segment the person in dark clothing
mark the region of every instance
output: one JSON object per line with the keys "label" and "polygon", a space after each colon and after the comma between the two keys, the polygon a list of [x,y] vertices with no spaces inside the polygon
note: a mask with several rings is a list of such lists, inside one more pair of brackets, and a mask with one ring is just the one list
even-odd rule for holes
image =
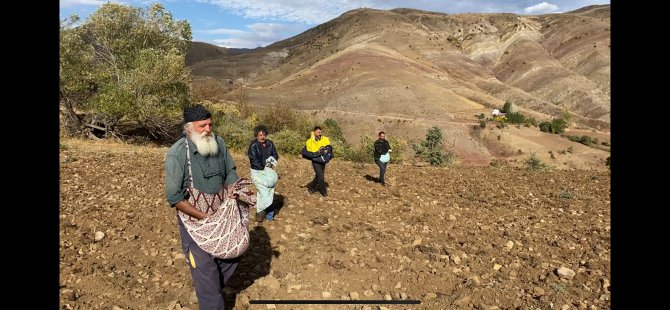
{"label": "person in dark clothing", "polygon": [[[257,221],[261,223],[265,212],[265,219],[271,221],[274,219],[275,211],[273,204],[274,190],[274,185],[277,180],[277,173],[273,170],[279,157],[274,144],[271,140],[267,139],[268,133],[267,127],[263,125],[259,125],[254,128],[255,139],[250,144],[247,152],[250,161],[251,171],[251,179],[257,189],[257,201],[256,205],[257,215]],[[272,157],[275,161],[267,161]]]}
{"label": "person in dark clothing", "polygon": [[389,160],[385,160],[381,157],[391,151],[390,145],[386,138],[385,132],[381,131],[379,134],[379,139],[374,142],[374,157],[375,163],[379,166],[380,170],[380,174],[379,179],[380,183],[384,186],[386,185],[385,180],[385,176],[386,168]]}
{"label": "person in dark clothing", "polygon": [[302,157],[311,160],[313,168],[315,172],[315,176],[308,187],[308,191],[310,194],[315,192],[318,190],[323,197],[327,197],[328,195],[325,183],[325,168],[327,164],[333,156],[333,149],[328,138],[322,135],[322,130],[320,126],[316,126],[307,141],[305,146],[301,152]]}

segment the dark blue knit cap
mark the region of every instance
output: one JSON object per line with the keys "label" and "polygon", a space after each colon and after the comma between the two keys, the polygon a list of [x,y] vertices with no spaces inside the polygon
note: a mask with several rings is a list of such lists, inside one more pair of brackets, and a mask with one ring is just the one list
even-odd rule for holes
{"label": "dark blue knit cap", "polygon": [[184,108],[183,116],[184,118],[184,123],[186,123],[203,120],[211,118],[211,114],[202,104],[197,104],[197,105]]}

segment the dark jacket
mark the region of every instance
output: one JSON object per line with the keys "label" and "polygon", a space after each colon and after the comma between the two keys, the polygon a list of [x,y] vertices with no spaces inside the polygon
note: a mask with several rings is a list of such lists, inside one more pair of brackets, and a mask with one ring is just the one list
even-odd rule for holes
{"label": "dark jacket", "polygon": [[375,160],[379,160],[381,156],[382,155],[387,153],[390,149],[390,145],[388,141],[389,140],[383,140],[379,139],[374,142],[374,156]]}
{"label": "dark jacket", "polygon": [[322,147],[316,152],[312,152],[308,151],[305,146],[301,151],[301,154],[303,158],[322,164],[327,164],[333,157],[333,149],[331,145],[326,146]]}
{"label": "dark jacket", "polygon": [[265,161],[269,156],[273,156],[277,160],[279,160],[279,156],[273,143],[270,139],[265,141],[266,144],[267,156],[263,156],[262,146],[260,142],[255,138],[250,144],[248,150],[248,155],[251,165],[251,169],[258,170],[263,170],[265,167]]}

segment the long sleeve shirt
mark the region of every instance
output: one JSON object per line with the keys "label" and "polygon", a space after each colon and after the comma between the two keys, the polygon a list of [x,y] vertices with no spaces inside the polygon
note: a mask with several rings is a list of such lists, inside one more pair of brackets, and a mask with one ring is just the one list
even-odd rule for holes
{"label": "long sleeve shirt", "polygon": [[236,171],[236,167],[232,157],[227,148],[225,143],[221,137],[216,137],[219,150],[216,156],[203,156],[197,151],[196,147],[190,139],[183,137],[170,147],[166,156],[166,198],[172,208],[177,203],[187,198],[187,189],[190,183],[188,165],[186,155],[186,143],[189,143],[192,175],[193,177],[193,186],[200,191],[211,194],[218,193],[222,187],[234,183],[238,178]]}

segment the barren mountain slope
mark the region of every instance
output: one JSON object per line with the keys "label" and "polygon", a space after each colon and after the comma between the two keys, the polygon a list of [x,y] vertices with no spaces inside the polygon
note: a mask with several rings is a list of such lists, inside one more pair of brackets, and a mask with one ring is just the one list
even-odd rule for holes
{"label": "barren mountain slope", "polygon": [[[192,66],[194,74],[235,80],[235,85],[248,85],[248,101],[261,107],[283,101],[300,110],[320,111],[344,124],[343,129],[348,140],[355,141],[370,133],[358,129],[393,130],[393,134],[409,139],[422,138],[426,128],[437,125],[446,130],[477,122],[475,114],[489,115],[492,108],[499,108],[508,100],[514,102],[522,113],[542,121],[558,116],[567,109],[573,114],[573,121],[579,126],[609,132],[610,102],[610,61],[609,6],[595,6],[567,13],[535,16],[524,16],[512,14],[447,14],[407,9],[382,10],[364,9],[353,10],[296,36],[250,52],[203,61]],[[458,152],[469,153],[467,145],[457,144]],[[384,120],[394,120],[391,127],[379,126]],[[464,140],[466,132],[454,138]],[[414,121],[397,123],[397,119]]]}
{"label": "barren mountain slope", "polygon": [[[434,168],[389,164],[386,188],[370,181],[379,171],[374,165],[360,165],[334,160],[325,171],[331,197],[325,200],[309,194],[303,186],[314,176],[309,162],[288,154],[280,154],[280,178],[276,191],[276,201],[281,207],[276,221],[252,228],[251,245],[226,290],[235,309],[265,309],[265,305],[249,307],[249,299],[395,299],[414,299],[422,301],[419,306],[385,305],[388,309],[490,309],[494,306],[503,309],[610,308],[610,172],[584,170],[536,172],[510,167],[468,167]],[[187,264],[181,249],[175,211],[167,206],[164,194],[164,158],[167,148],[131,146],[104,141],[86,141],[63,139],[60,153],[60,302],[63,309],[197,309]],[[249,163],[242,154],[234,154],[238,172],[241,177],[249,177]],[[277,305],[277,309],[323,309],[324,305]],[[364,309],[364,305],[338,305],[327,309]]]}
{"label": "barren mountain slope", "polygon": [[[395,108],[408,102],[421,106],[424,98],[440,99],[445,91],[458,91],[463,88],[497,98],[477,98],[477,104],[492,105],[508,100],[553,115],[563,107],[583,117],[609,121],[609,16],[601,16],[610,10],[608,5],[577,14],[573,12],[538,16],[522,16],[511,14],[445,14],[406,9],[384,11],[368,9],[354,10],[294,37],[248,53],[235,55],[194,65],[194,74],[233,78],[246,77],[246,81],[255,87],[259,102],[264,103],[279,98],[315,107],[330,106],[353,99],[346,96],[350,92],[365,93],[381,84],[390,89],[404,89],[413,94],[399,97],[389,103],[390,113],[404,113],[408,116],[421,116],[421,110],[407,111]],[[441,91],[426,92],[423,88],[407,89],[405,84],[432,84]],[[357,110],[368,112],[371,103],[366,103]],[[216,73],[218,67],[225,67],[225,73]],[[380,79],[379,83],[364,83],[371,79]],[[593,16],[586,13],[595,10],[600,13]],[[321,93],[325,89],[331,90],[331,94]],[[240,65],[245,70],[235,70]],[[360,104],[354,100],[351,105]]]}

